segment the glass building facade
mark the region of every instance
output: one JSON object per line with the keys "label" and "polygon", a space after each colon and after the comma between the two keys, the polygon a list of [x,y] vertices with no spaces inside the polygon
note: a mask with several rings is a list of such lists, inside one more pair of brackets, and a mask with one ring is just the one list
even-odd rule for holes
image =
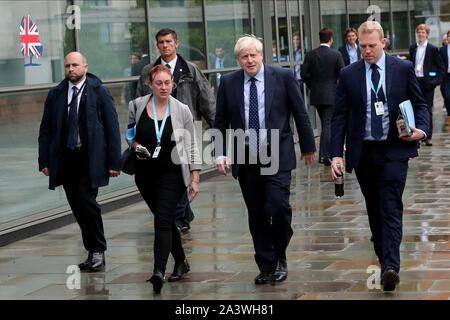
{"label": "glass building facade", "polygon": [[[421,22],[431,26],[430,42],[440,47],[442,37],[450,28],[450,1],[425,0],[190,0],[3,0],[0,4],[0,32],[2,37],[0,55],[0,233],[37,219],[44,219],[68,209],[64,193],[61,188],[54,192],[47,190],[48,178],[38,172],[37,157],[37,137],[45,99],[49,90],[64,78],[63,58],[69,51],[78,50],[86,55],[90,71],[100,77],[112,92],[119,115],[121,130],[125,129],[128,103],[132,95],[137,77],[131,75],[131,65],[140,57],[154,61],[159,55],[155,45],[155,34],[159,29],[168,27],[177,31],[180,42],[178,53],[199,66],[207,76],[215,93],[218,79],[222,74],[238,69],[233,52],[235,41],[244,34],[252,33],[262,38],[264,43],[264,58],[267,63],[298,70],[305,53],[319,45],[318,32],[323,27],[330,27],[335,32],[333,48],[343,45],[345,29],[350,26],[357,27],[371,16],[380,21],[391,43],[390,53],[405,55],[409,45],[415,41],[415,26]],[[22,56],[19,29],[22,18],[28,14],[36,25],[43,48],[42,56],[32,61],[37,66],[25,66],[29,61]],[[111,179],[110,185],[100,190],[100,200],[121,196],[134,189],[134,179],[122,174],[119,178]],[[222,49],[228,63],[221,65],[216,63],[215,52]],[[316,125],[315,110],[308,105],[312,122]],[[299,37],[300,53],[296,54],[294,44]]]}

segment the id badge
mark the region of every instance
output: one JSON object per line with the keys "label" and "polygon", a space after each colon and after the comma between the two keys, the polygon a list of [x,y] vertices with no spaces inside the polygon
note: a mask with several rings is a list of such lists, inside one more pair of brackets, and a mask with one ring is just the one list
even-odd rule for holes
{"label": "id badge", "polygon": [[383,115],[384,113],[384,106],[383,102],[379,101],[381,102],[375,102],[374,104],[377,117],[378,116]]}
{"label": "id badge", "polygon": [[152,158],[157,158],[159,155],[161,148],[162,147],[158,145],[155,149],[153,153]]}

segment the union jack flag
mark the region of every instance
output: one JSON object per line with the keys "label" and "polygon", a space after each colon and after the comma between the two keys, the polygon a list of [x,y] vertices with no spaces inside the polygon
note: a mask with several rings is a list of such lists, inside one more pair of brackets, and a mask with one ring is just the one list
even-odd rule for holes
{"label": "union jack flag", "polygon": [[22,46],[21,51],[23,56],[27,57],[32,56],[40,57],[43,52],[43,47],[40,41],[39,34],[37,27],[37,25],[32,22],[30,15],[25,15],[22,19],[20,26],[20,42]]}

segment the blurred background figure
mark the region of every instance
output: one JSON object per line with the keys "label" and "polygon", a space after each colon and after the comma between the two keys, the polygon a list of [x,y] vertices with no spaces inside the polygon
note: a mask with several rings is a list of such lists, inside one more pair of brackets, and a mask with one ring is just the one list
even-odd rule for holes
{"label": "blurred background figure", "polygon": [[301,44],[301,39],[300,34],[299,32],[295,32],[293,36],[293,57],[295,62],[294,71],[295,79],[297,80],[301,93],[304,98],[303,82],[301,78],[301,63],[302,59]]}
{"label": "blurred background figure", "polygon": [[357,33],[356,29],[352,28],[348,28],[345,33],[346,41],[345,39],[345,44],[338,49],[342,56],[344,63],[345,67],[346,66],[357,61],[361,58],[361,54],[358,42]]}
{"label": "blurred background figure", "polygon": [[[124,105],[128,105],[129,101],[133,100],[135,98],[134,96],[136,87],[135,83],[136,81],[132,82],[128,82],[123,86],[122,90],[121,103]],[[140,62],[141,58],[140,54],[136,52],[131,52],[130,57],[131,63],[129,67],[125,68],[123,76],[125,77],[129,77],[132,75],[132,71],[133,65],[134,65]]]}

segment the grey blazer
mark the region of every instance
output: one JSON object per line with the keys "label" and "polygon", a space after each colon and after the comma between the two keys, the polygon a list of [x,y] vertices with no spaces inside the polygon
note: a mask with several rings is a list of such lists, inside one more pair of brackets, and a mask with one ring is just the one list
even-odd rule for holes
{"label": "grey blazer", "polygon": [[[171,118],[171,122],[173,129],[172,139],[176,144],[176,148],[172,152],[172,160],[177,164],[181,164],[183,178],[186,188],[191,182],[191,176],[190,172],[196,170],[201,170],[201,166],[202,164],[198,148],[196,137],[196,132],[194,127],[193,118],[188,106],[182,103],[170,95],[169,102]],[[148,94],[150,95],[143,96],[129,102],[128,127],[129,128],[137,124],[143,111],[144,111],[153,94]],[[130,147],[134,141],[126,139]]]}

